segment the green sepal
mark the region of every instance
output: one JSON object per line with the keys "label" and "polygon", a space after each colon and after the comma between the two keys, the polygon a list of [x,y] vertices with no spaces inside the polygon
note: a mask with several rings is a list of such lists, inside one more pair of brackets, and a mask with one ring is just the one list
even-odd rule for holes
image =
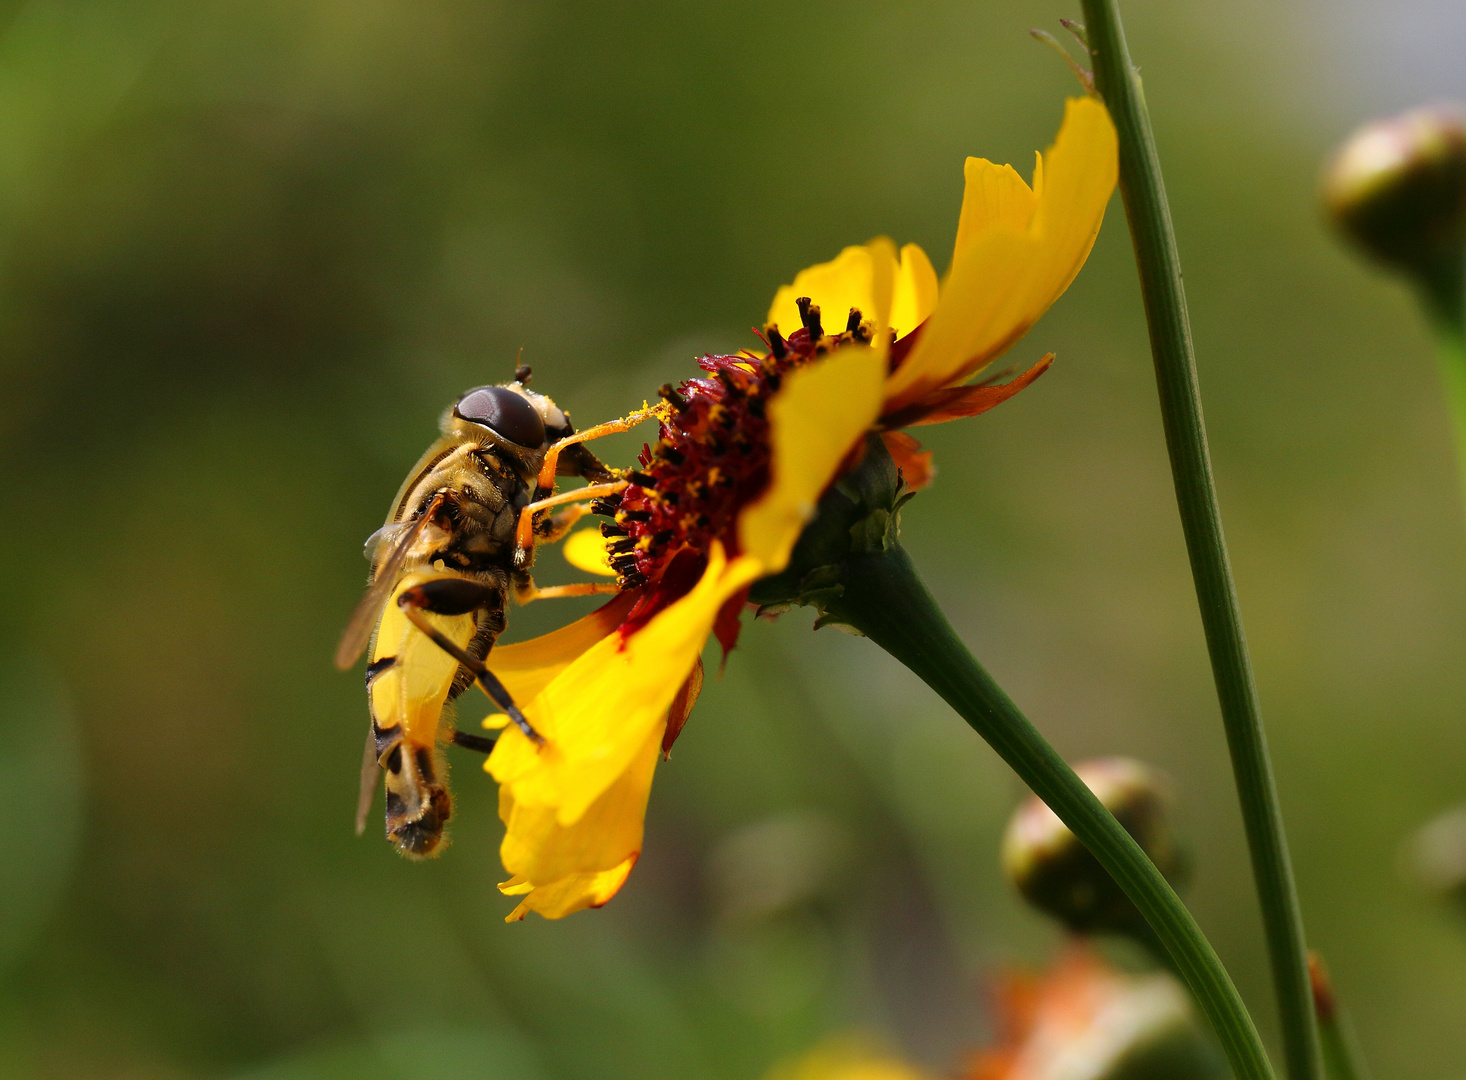
{"label": "green sepal", "polygon": [[859,633],[830,611],[830,605],[841,596],[847,563],[853,558],[878,554],[891,549],[899,540],[899,511],[913,495],[879,436],[869,435],[859,465],[839,478],[820,500],[815,517],[805,528],[784,571],[756,582],[750,590],[749,599],[760,606],[758,615],[778,615],[797,605],[814,607],[819,613],[815,627],[833,626]]}

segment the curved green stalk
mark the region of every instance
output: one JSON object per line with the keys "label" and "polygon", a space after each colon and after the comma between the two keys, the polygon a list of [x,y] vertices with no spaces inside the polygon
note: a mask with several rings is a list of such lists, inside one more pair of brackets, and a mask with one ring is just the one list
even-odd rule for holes
{"label": "curved green stalk", "polygon": [[1265,928],[1290,1080],[1317,1080],[1321,1072],[1319,1038],[1312,1007],[1301,916],[1270,761],[1215,494],[1198,389],[1182,278],[1169,210],[1140,81],[1130,62],[1115,0],[1082,0],[1097,90],[1106,102],[1119,134],[1120,186],[1135,248],[1174,483],[1240,801]]}
{"label": "curved green stalk", "polygon": [[1238,1080],[1272,1080],[1273,1072],[1252,1020],[1219,958],[1180,899],[1133,839],[998,686],[960,641],[898,541],[887,539],[884,549],[848,557],[841,566],[840,587],[823,600],[829,614],[856,628],[923,679],[980,734],[1089,849],[1135,903],[1173,959],[1215,1031]]}

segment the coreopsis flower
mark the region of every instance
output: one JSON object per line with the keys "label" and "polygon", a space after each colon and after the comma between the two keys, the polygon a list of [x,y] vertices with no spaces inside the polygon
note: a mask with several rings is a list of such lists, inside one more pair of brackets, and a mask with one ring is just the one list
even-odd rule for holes
{"label": "coreopsis flower", "polygon": [[1127,1080],[1161,1075],[1180,1080],[1222,1080],[1229,1074],[1219,1053],[1196,1026],[1186,989],[1168,973],[1128,974],[1112,968],[1087,946],[1073,945],[1053,968],[1041,978],[1010,976],[999,987],[998,1004],[1000,1039],[996,1045],[973,1056],[964,1080]]}
{"label": "coreopsis flower", "polygon": [[500,854],[513,877],[500,888],[522,899],[511,920],[533,910],[552,918],[607,901],[623,883],[640,852],[644,811],[657,758],[674,740],[701,685],[700,655],[710,635],[731,650],[751,585],[783,571],[827,488],[860,459],[868,434],[879,434],[910,488],[930,477],[929,457],[899,428],[979,414],[1018,392],[1047,368],[1048,356],[1005,385],[963,384],[1021,337],[1073,281],[1096,237],[1117,176],[1116,135],[1102,103],[1089,98],[1070,101],[1055,145],[1037,159],[1032,187],[1013,168],[970,157],[951,266],[941,283],[922,249],[879,238],[802,272],[774,298],[760,348],[699,360],[704,376],[663,388],[659,438],[628,475],[625,490],[599,503],[605,546],[572,536],[570,553],[581,565],[616,575],[624,593],[599,612],[543,639],[495,650],[487,661],[547,741],[538,747],[513,728],[506,729],[485,766],[500,784],[500,813],[508,829]]}

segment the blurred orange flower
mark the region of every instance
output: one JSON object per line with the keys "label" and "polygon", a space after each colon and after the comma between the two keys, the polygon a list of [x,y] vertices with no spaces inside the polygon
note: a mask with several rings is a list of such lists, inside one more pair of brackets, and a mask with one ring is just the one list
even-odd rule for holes
{"label": "blurred orange flower", "polygon": [[1135,1068],[1137,1075],[1152,1075],[1144,1070],[1163,1060],[1167,1067],[1155,1073],[1179,1080],[1214,1077],[1226,1070],[1193,1024],[1189,997],[1179,983],[1167,973],[1127,974],[1108,966],[1088,945],[1074,944],[1044,978],[1008,976],[998,990],[999,1044],[974,1056],[963,1080],[1119,1080]]}

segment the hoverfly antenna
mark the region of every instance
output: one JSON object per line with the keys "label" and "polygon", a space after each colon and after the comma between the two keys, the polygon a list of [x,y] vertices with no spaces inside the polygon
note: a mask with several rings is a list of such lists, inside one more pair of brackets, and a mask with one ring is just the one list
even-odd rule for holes
{"label": "hoverfly antenna", "polygon": [[458,418],[483,426],[516,445],[527,448],[538,448],[543,445],[546,437],[545,424],[539,413],[525,397],[506,387],[496,386],[485,386],[470,390],[459,399],[453,411]]}

